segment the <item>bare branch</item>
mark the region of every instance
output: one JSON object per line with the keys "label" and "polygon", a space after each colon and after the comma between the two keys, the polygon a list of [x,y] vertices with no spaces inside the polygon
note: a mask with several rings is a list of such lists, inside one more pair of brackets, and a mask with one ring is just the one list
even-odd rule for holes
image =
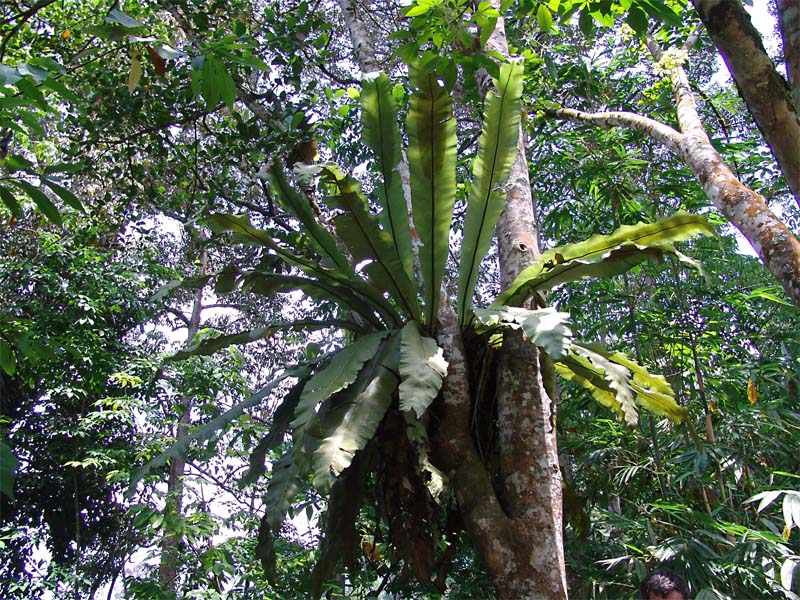
{"label": "bare branch", "polygon": [[680,153],[680,145],[683,139],[683,135],[674,129],[656,120],[633,113],[621,111],[590,113],[568,108],[562,108],[551,112],[553,116],[571,121],[605,128],[618,127],[625,127],[639,132],[664,145],[676,154]]}

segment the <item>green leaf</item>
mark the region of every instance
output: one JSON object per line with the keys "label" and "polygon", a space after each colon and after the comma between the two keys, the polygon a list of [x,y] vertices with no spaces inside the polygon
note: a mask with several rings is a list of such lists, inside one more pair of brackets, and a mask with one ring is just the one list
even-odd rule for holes
{"label": "green leaf", "polygon": [[464,228],[464,236],[459,267],[459,286],[457,310],[461,324],[465,325],[467,312],[470,307],[481,261],[488,251],[494,232],[494,228],[505,205],[506,193],[502,186],[506,182],[510,168],[516,156],[516,148],[518,139],[523,66],[519,63],[505,63],[500,68],[500,77],[494,81],[494,91],[489,91],[486,96],[482,129],[478,147],[478,153],[473,164],[473,181],[468,202]]}
{"label": "green leaf", "polygon": [[357,456],[350,467],[346,469],[332,486],[328,505],[324,536],[320,544],[319,556],[311,574],[311,597],[317,600],[321,596],[324,583],[334,577],[338,565],[344,564],[353,572],[356,567],[356,560],[360,536],[356,524],[363,501],[364,485],[368,472],[366,461]]}
{"label": "green leaf", "polygon": [[156,291],[148,300],[150,302],[157,302],[166,298],[169,293],[173,290],[180,287],[183,283],[183,280],[173,280],[159,287]]}
{"label": "green leaf", "polygon": [[5,165],[11,173],[15,173],[21,171],[29,172],[35,169],[33,163],[24,157],[14,154],[10,154],[5,160]]}
{"label": "green leaf", "polygon": [[376,157],[381,180],[375,187],[376,195],[384,217],[384,225],[389,232],[397,254],[409,279],[413,280],[413,256],[409,223],[408,209],[399,174],[396,170],[401,161],[401,136],[398,121],[398,109],[389,77],[383,73],[374,73],[363,76],[361,95],[363,134],[364,141]]}
{"label": "green leaf", "polygon": [[63,223],[62,218],[58,210],[52,202],[41,190],[26,181],[18,179],[15,179],[10,182],[26,192],[31,199],[32,199],[39,209],[50,221],[59,226]]}
{"label": "green leaf", "polygon": [[109,12],[105,19],[106,22],[119,24],[126,28],[133,29],[141,27],[145,27],[143,23],[116,8],[112,8]]}
{"label": "green leaf", "polygon": [[401,410],[414,413],[420,419],[438,394],[447,371],[448,364],[443,356],[443,352],[434,339],[421,336],[418,323],[410,321],[403,328],[401,334],[400,359],[399,367],[401,382],[399,386],[399,402]]}
{"label": "green leaf", "polygon": [[[307,296],[315,300],[334,302],[344,310],[351,310],[363,316],[371,322],[378,324],[369,305],[365,303],[363,298],[354,293],[353,287],[346,283],[342,283],[323,276],[318,279],[310,279],[305,277],[257,271],[250,271],[241,274],[242,291],[250,291],[269,298],[273,297],[278,293],[289,293],[295,291],[301,291]],[[364,331],[365,327],[350,321],[338,321],[341,327],[354,331]]]}
{"label": "green leaf", "polygon": [[478,325],[475,331],[479,334],[488,333],[498,327],[521,328],[529,341],[541,347],[554,359],[564,356],[571,346],[572,342],[572,333],[569,327],[570,314],[558,311],[551,307],[533,310],[515,307],[496,307],[498,308],[475,309],[475,315]]}
{"label": "green leaf", "polygon": [[218,50],[219,55],[223,56],[232,62],[259,70],[265,72],[270,72],[272,67],[256,56],[238,54],[222,50]]}
{"label": "green leaf", "polygon": [[207,64],[210,63],[212,67],[214,80],[219,90],[219,96],[228,108],[232,109],[237,96],[237,91],[236,86],[224,62],[216,57],[212,56],[207,58]]}
{"label": "green leaf", "polygon": [[579,18],[579,27],[581,31],[586,37],[591,39],[594,35],[595,29],[595,25],[593,17],[592,17],[588,8],[584,8],[584,9],[580,11]]}
{"label": "green leaf", "polygon": [[627,23],[637,34],[642,35],[646,34],[648,25],[648,18],[644,11],[637,7],[632,7],[629,11],[626,20]]}
{"label": "green leaf", "polygon": [[411,7],[405,12],[405,16],[410,18],[423,15],[430,11],[432,7],[430,4],[418,4]]}
{"label": "green leaf", "polygon": [[[485,24],[481,27],[480,34],[480,47],[485,47],[489,39],[496,28],[497,22],[497,17],[486,18]],[[491,76],[495,74],[490,71]]]}
{"label": "green leaf", "polygon": [[122,41],[130,38],[132,30],[121,25],[110,23],[104,23],[104,24],[88,26],[84,28],[85,33],[102,38],[117,41]]}
{"label": "green leaf", "polygon": [[0,184],[0,199],[16,218],[22,218],[24,213],[13,192],[4,185]]}
{"label": "green leaf", "polygon": [[613,410],[631,426],[635,426],[638,420],[637,404],[656,414],[664,416],[676,422],[680,422],[688,416],[688,411],[675,402],[673,390],[662,376],[652,374],[620,352],[610,352],[597,345],[575,343],[569,353],[560,359],[555,366],[559,374],[582,385],[589,390],[597,401]]}
{"label": "green leaf", "polygon": [[650,257],[657,257],[665,253],[674,254],[686,262],[686,258],[675,249],[672,243],[685,240],[700,234],[715,236],[715,232],[704,217],[680,213],[651,224],[640,223],[632,226],[622,226],[610,235],[595,235],[580,243],[560,247],[543,253],[537,262],[526,269],[514,280],[509,288],[500,294],[492,305],[520,305],[535,291],[549,289],[559,284],[588,277],[618,275]]}
{"label": "green leaf", "polygon": [[795,525],[800,526],[800,493],[793,491],[787,491],[784,496],[783,500],[782,509],[786,530],[791,530]]}
{"label": "green leaf", "polygon": [[314,413],[317,405],[336,393],[350,386],[357,378],[359,373],[366,362],[375,357],[383,339],[388,335],[388,331],[380,331],[362,336],[336,353],[331,360],[328,366],[314,375],[305,385],[295,412],[295,418],[291,426],[296,429],[301,429],[306,427]]}
{"label": "green leaf", "polygon": [[[19,80],[16,83],[17,88],[21,91],[26,98],[43,111],[49,112],[52,108],[48,103],[42,92],[30,77],[24,77]],[[18,68],[21,72],[21,70],[21,64]]]}
{"label": "green leaf", "polygon": [[83,212],[84,208],[82,204],[75,194],[70,190],[59,184],[47,177],[41,177],[40,179],[42,183],[48,187],[60,197],[64,203],[78,211]]}
{"label": "green leaf", "polygon": [[22,77],[19,72],[17,68],[8,66],[6,65],[0,64],[0,85],[12,85],[16,83]]}
{"label": "green leaf", "polygon": [[455,120],[452,113],[450,96],[439,82],[439,77],[435,72],[418,70],[415,77],[417,89],[410,97],[407,124],[409,143],[408,151],[413,219],[420,242],[419,257],[424,286],[427,327],[429,333],[433,331],[438,310],[441,283],[449,250],[449,236],[456,190],[455,176],[456,154]]}
{"label": "green leaf", "polygon": [[781,305],[789,307],[794,306],[792,303],[787,301],[779,296],[775,292],[780,289],[777,285],[755,289],[748,293],[745,298],[749,300],[756,298],[762,298]]}
{"label": "green leaf", "polygon": [[220,59],[212,55],[206,55],[202,68],[201,91],[202,95],[206,102],[206,109],[211,110],[215,110],[220,101],[222,81],[219,79],[221,72],[227,73]]}
{"label": "green leaf", "polygon": [[537,10],[536,16],[538,24],[545,33],[550,33],[552,29],[553,21],[552,15],[548,7],[544,4],[540,4]]}
{"label": "green leaf", "polygon": [[12,450],[5,442],[0,441],[0,493],[6,495],[9,499],[14,500],[14,489],[15,473],[20,463]]}
{"label": "green leaf", "polygon": [[364,269],[373,285],[382,292],[386,290],[408,318],[419,319],[419,308],[415,286],[404,270],[389,233],[380,228],[376,218],[370,213],[367,199],[361,192],[359,183],[351,177],[345,176],[334,166],[330,165],[323,168],[323,180],[333,185],[338,193],[327,199],[331,204],[345,211],[333,219],[340,238],[347,246],[356,264],[366,261],[371,261]]}
{"label": "green leaf", "polygon": [[[283,443],[284,437],[290,429],[297,405],[307,380],[301,379],[289,391],[271,416],[271,424],[268,432],[251,452],[249,463],[249,468],[239,483],[240,487],[256,482],[266,471],[265,461],[267,453],[273,450]],[[277,465],[273,467],[273,476],[276,469]]]}
{"label": "green leaf", "polygon": [[65,99],[76,104],[80,104],[81,100],[78,96],[58,80],[50,77],[42,82],[42,86],[47,88],[55,92]]}
{"label": "green leaf", "polygon": [[644,10],[648,14],[654,18],[668,25],[677,26],[682,23],[682,17],[668,4],[659,0],[636,0],[632,7],[637,7]]}
{"label": "green leaf", "polygon": [[215,233],[234,232],[247,242],[267,247],[288,264],[299,267],[303,272],[316,279],[313,283],[335,292],[337,296],[350,300],[348,306],[377,328],[382,324],[375,316],[375,310],[379,313],[384,322],[394,324],[399,322],[399,317],[392,307],[378,291],[356,276],[348,264],[348,271],[341,269],[326,269],[316,261],[299,256],[276,243],[269,232],[253,227],[246,216],[238,216],[222,213],[217,213],[206,217],[205,222]]}
{"label": "green leaf", "polygon": [[271,475],[264,500],[267,521],[272,531],[277,532],[280,528],[293,500],[301,489],[302,479],[294,460],[292,450],[287,450],[273,466],[271,470]]}
{"label": "green leaf", "polygon": [[784,491],[782,490],[770,490],[754,495],[743,502],[748,503],[759,501],[759,505],[756,510],[760,512],[771,505]]}
{"label": "green leaf", "polygon": [[260,391],[237,404],[227,411],[185,436],[181,438],[166,450],[139,468],[132,471],[126,497],[131,498],[135,492],[137,483],[152,471],[166,464],[170,460],[180,456],[184,456],[193,442],[210,439],[215,433],[242,415],[244,411],[259,404],[269,397],[272,392],[281,385],[284,380],[290,377],[303,377],[310,367],[306,366],[300,366],[285,369],[284,373],[267,384]]}
{"label": "green leaf", "polygon": [[567,379],[574,381],[589,390],[595,400],[617,413],[619,417],[624,419],[627,425],[634,427],[638,422],[638,410],[635,405],[634,392],[629,383],[630,373],[625,367],[613,363],[603,356],[578,344],[574,344],[567,354],[559,359],[555,366],[558,373]]}
{"label": "green leaf", "polygon": [[379,424],[392,402],[399,380],[397,372],[399,353],[399,335],[392,335],[377,355],[372,358],[359,373],[356,381],[339,395],[334,406],[326,416],[325,430],[326,434],[313,456],[314,486],[320,493],[326,493],[335,479],[350,465],[357,452],[365,447],[377,430]]}
{"label": "green leaf", "polygon": [[195,343],[175,353],[169,360],[184,360],[192,356],[206,356],[214,353],[221,349],[234,345],[248,344],[263,339],[267,339],[279,331],[295,331],[308,332],[331,328],[342,329],[359,328],[357,324],[347,321],[333,319],[319,321],[312,319],[301,319],[296,321],[284,322],[274,322],[269,325],[238,333],[223,335]]}
{"label": "green leaf", "polygon": [[138,55],[134,55],[131,59],[131,64],[129,72],[127,88],[128,87],[129,94],[133,94],[140,82],[144,72],[140,58]]}
{"label": "green leaf", "polygon": [[671,386],[662,375],[654,375],[648,372],[646,368],[630,359],[623,352],[610,352],[600,346],[592,344],[586,346],[598,353],[603,354],[610,360],[628,369],[632,374],[631,386],[636,395],[635,399],[637,404],[654,414],[666,417],[676,422],[682,422],[688,415],[687,409],[678,405],[675,400],[674,392]]}
{"label": "green leaf", "polygon": [[7,375],[12,376],[16,373],[17,364],[13,349],[4,339],[0,338],[0,367]]}
{"label": "green leaf", "polygon": [[336,266],[345,270],[351,270],[348,260],[336,246],[336,242],[330,232],[320,224],[310,204],[308,198],[290,186],[280,165],[276,161],[270,169],[269,176],[271,188],[281,206],[300,221],[305,231],[309,236],[315,250],[323,259]]}
{"label": "green leaf", "polygon": [[781,567],[780,572],[781,586],[788,592],[792,589],[795,577],[795,573],[800,567],[800,562],[792,558],[786,558]]}
{"label": "green leaf", "polygon": [[[22,62],[17,65],[17,69],[21,75],[29,75],[36,84],[40,84],[50,76],[50,73],[45,69],[33,65],[29,63]],[[54,60],[53,64],[58,64]]]}

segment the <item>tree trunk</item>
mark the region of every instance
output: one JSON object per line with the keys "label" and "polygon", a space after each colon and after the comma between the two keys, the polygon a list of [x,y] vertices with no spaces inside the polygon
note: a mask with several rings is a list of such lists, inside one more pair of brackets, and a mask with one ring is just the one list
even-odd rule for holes
{"label": "tree trunk", "polygon": [[[562,524],[562,484],[556,440],[556,406],[545,389],[539,349],[523,338],[521,331],[506,334],[500,354],[497,379],[498,435],[500,478],[500,501],[519,539],[510,549],[503,572],[496,579],[501,598],[565,598],[567,593]],[[506,205],[496,228],[500,261],[501,288],[507,288],[518,275],[540,256],[537,225],[529,178],[524,129],[521,124],[515,160],[508,179]],[[487,43],[487,50],[509,56],[504,22],[501,17]]]}
{"label": "tree trunk", "polygon": [[[780,75],[766,52],[761,38],[740,0],[693,0],[699,16],[723,58],[749,110],[771,149],[796,200],[800,205],[800,122],[790,89],[785,79]],[[791,68],[797,68],[798,57],[789,53],[797,50],[798,4],[791,0],[781,0],[779,7],[785,42],[788,33],[790,44],[784,46],[785,55],[789,58],[787,65]]]}
{"label": "tree trunk", "polygon": [[[161,541],[161,552],[159,568],[159,584],[165,598],[176,598],[178,569],[181,537],[169,531],[170,521],[181,518],[186,462],[181,456],[170,460],[166,499],[164,509],[166,530]],[[187,322],[187,333],[185,345],[189,346],[199,331],[203,307],[202,303],[204,284],[195,291],[191,314]],[[176,429],[175,440],[177,442],[188,434],[192,399],[190,395],[183,395],[180,402],[181,415]],[[201,250],[200,276],[206,273],[207,251]]]}
{"label": "tree trunk", "polygon": [[346,25],[350,34],[354,56],[363,74],[379,71],[380,67],[374,49],[374,45],[370,37],[366,26],[356,13],[356,5],[350,0],[338,0],[339,5]]}

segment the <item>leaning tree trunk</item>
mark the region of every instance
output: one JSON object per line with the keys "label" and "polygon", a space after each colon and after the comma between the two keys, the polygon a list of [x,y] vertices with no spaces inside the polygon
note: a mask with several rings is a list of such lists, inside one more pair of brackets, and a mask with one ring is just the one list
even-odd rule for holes
{"label": "leaning tree trunk", "polygon": [[[472,435],[472,393],[469,375],[470,365],[456,314],[446,298],[442,298],[438,318],[437,338],[449,365],[441,393],[442,407],[438,428],[432,439],[434,460],[447,476],[455,492],[465,529],[496,585],[498,597],[505,600],[538,599],[561,600],[567,597],[562,531],[561,479],[556,445],[555,408],[544,387],[538,350],[518,334],[504,341],[497,377],[499,485],[494,486],[490,472],[477,450]],[[502,286],[506,286],[539,255],[538,236],[530,187],[523,132],[521,127],[517,156],[509,177],[506,208],[497,226]],[[363,73],[379,69],[371,40],[351,0],[337,0],[351,36],[355,57]],[[509,56],[503,22],[501,18],[485,49]]]}
{"label": "leaning tree trunk", "polygon": [[800,6],[795,0],[779,0],[778,6],[790,79],[794,86],[794,91],[776,69],[765,49],[761,38],[740,0],[693,0],[699,16],[723,58],[749,110],[765,138],[783,173],[796,200],[800,205],[800,120],[793,95],[800,97],[797,91],[798,57],[792,53],[797,51],[800,22],[797,13]]}
{"label": "leaning tree trunk", "polygon": [[[625,127],[636,130],[661,143],[682,159],[694,174],[711,202],[750,242],[765,265],[769,269],[793,302],[800,307],[800,241],[770,209],[762,196],[743,184],[727,165],[711,143],[701,122],[687,76],[682,66],[677,66],[670,71],[680,132],[655,120],[634,113],[618,112],[587,113],[570,109],[560,109],[553,112],[554,116],[576,122],[603,127]],[[650,39],[647,46],[657,60],[663,51]]]}

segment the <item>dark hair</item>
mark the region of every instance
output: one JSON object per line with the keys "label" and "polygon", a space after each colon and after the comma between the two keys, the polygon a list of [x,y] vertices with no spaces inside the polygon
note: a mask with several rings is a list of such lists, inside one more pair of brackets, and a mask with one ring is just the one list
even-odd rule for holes
{"label": "dark hair", "polygon": [[650,594],[655,594],[659,596],[665,597],[675,590],[684,596],[684,600],[689,600],[689,588],[684,578],[668,568],[662,568],[655,571],[642,581],[640,587],[640,593],[642,600],[650,600]]}

